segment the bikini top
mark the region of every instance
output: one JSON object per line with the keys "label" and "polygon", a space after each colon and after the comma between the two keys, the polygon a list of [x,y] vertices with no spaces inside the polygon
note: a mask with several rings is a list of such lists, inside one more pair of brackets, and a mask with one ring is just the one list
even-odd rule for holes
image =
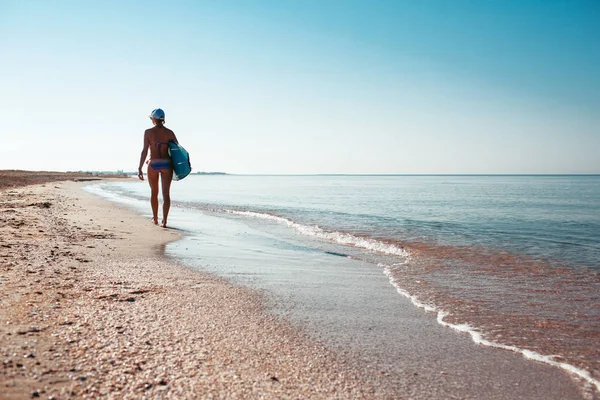
{"label": "bikini top", "polygon": [[[160,150],[160,146],[164,144],[164,145],[168,145],[168,142],[150,142],[150,145],[156,145],[157,147],[158,152],[157,157],[159,157],[154,159],[154,160],[148,160],[147,159],[146,164],[150,164],[152,162],[151,161],[155,162],[154,161],[164,160],[164,158],[162,158],[162,155]],[[170,154],[169,156],[168,154],[166,159],[170,159]]]}
{"label": "bikini top", "polygon": [[[160,152],[160,146],[164,144],[167,145],[168,145],[168,142],[150,142],[150,146],[151,145],[155,144],[159,150]],[[165,130],[163,126],[163,128],[162,127],[164,133]]]}

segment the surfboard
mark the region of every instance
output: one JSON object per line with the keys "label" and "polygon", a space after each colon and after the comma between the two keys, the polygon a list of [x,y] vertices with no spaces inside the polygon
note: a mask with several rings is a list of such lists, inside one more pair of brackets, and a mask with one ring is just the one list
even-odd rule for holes
{"label": "surfboard", "polygon": [[169,144],[169,152],[171,159],[173,163],[173,171],[174,169],[173,179],[178,181],[184,179],[191,171],[191,165],[190,161],[189,154],[182,146],[170,140]]}

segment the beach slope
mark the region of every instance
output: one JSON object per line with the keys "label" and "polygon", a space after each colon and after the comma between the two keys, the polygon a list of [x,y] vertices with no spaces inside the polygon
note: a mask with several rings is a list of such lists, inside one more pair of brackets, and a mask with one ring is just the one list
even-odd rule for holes
{"label": "beach slope", "polygon": [[114,398],[168,397],[185,398],[216,397],[275,398],[398,398],[398,392],[376,373],[359,370],[338,356],[309,340],[291,326],[264,312],[260,295],[245,288],[232,285],[218,278],[192,270],[168,260],[162,255],[165,244],[179,237],[179,232],[156,227],[138,215],[88,194],[76,182],[54,182],[41,185],[0,190],[1,225],[0,230],[0,358],[1,398],[14,399],[34,397],[61,398],[76,396],[95,398],[102,394]]}

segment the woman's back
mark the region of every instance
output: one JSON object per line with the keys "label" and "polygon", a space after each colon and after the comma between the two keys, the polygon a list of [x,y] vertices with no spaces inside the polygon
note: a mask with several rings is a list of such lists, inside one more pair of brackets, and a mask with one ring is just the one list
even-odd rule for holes
{"label": "woman's back", "polygon": [[146,131],[150,147],[150,160],[161,159],[169,158],[168,147],[168,141],[177,141],[174,132],[163,125],[159,125],[161,126],[156,126],[147,130]]}

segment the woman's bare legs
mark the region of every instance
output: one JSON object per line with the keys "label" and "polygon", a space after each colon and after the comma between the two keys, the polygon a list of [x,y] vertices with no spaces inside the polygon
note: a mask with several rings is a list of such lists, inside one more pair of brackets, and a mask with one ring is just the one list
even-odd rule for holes
{"label": "woman's bare legs", "polygon": [[153,223],[158,225],[158,210],[159,178],[160,177],[163,201],[163,217],[161,225],[163,228],[167,228],[167,220],[170,207],[170,188],[173,175],[173,169],[159,171],[155,171],[152,167],[149,167],[147,174],[149,184],[151,188],[151,199],[150,199],[153,215]]}
{"label": "woman's bare legs", "polygon": [[155,225],[158,225],[158,199],[159,187],[158,183],[159,177],[159,173],[152,168],[153,167],[148,167],[147,173],[147,177],[149,184],[151,188],[151,198],[150,200],[153,214],[153,218],[152,220]]}
{"label": "woman's bare legs", "polygon": [[170,188],[173,176],[173,169],[168,169],[170,170],[165,170],[161,171],[161,179],[163,202],[163,217],[161,227],[166,228],[167,226],[167,221],[168,215],[170,208]]}

